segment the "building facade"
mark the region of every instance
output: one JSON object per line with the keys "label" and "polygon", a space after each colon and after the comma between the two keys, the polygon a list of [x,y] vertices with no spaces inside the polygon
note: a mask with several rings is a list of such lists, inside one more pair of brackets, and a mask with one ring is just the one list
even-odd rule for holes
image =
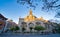
{"label": "building facade", "polygon": [[32,10],[30,10],[29,15],[28,15],[24,18],[19,18],[19,23],[18,24],[20,28],[20,30],[21,32],[23,27],[24,29],[25,27],[26,31],[30,31],[29,27],[30,28],[31,27],[35,27],[37,25],[42,26],[47,29],[50,29],[48,28],[52,29],[51,26],[50,26],[47,24],[45,23],[48,23],[48,20],[46,20],[42,17],[38,18],[32,14]]}
{"label": "building facade", "polygon": [[7,20],[7,24],[6,29],[9,30],[10,30],[11,27],[16,27],[18,25],[14,22],[12,21],[14,20]]}
{"label": "building facade", "polygon": [[3,31],[6,24],[6,21],[8,19],[1,14],[0,15],[0,32]]}

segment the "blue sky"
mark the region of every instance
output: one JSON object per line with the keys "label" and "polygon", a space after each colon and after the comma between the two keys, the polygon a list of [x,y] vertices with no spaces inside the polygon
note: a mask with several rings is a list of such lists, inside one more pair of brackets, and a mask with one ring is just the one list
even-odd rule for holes
{"label": "blue sky", "polygon": [[[27,8],[26,7],[26,6],[19,5],[16,1],[17,0],[0,0],[0,13],[6,17],[13,20],[14,22],[18,23],[19,19],[19,17],[23,18],[29,14],[29,10],[31,9]],[[38,5],[36,9],[34,10],[32,10],[34,15],[37,17],[42,17],[40,16],[45,17],[43,18],[48,20],[51,19],[55,19],[54,16],[55,16],[55,12],[53,11],[49,11],[47,14],[46,12],[41,10],[41,7],[38,7],[42,4]],[[53,13],[52,14],[52,12],[53,12]]]}

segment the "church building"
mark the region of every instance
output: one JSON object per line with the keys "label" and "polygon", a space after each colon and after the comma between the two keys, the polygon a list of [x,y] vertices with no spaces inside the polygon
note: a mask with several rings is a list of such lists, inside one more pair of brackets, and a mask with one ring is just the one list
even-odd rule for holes
{"label": "church building", "polygon": [[[49,20],[45,20],[43,17],[37,18],[37,17],[33,15],[32,10],[29,11],[29,15],[27,15],[27,16],[23,18],[19,18],[19,23],[18,24],[20,28],[21,31],[23,27],[24,29],[25,27],[26,31],[30,31],[29,27],[30,28],[31,27],[35,27],[37,25],[42,26],[46,28],[47,28],[48,30],[48,26],[43,23],[49,22],[47,21]],[[47,27],[46,27],[46,26],[47,26]]]}

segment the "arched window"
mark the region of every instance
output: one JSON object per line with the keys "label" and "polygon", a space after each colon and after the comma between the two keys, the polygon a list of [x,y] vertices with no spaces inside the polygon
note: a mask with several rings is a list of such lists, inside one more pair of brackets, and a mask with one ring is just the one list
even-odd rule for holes
{"label": "arched window", "polygon": [[30,26],[28,27],[33,27],[35,25],[32,23],[27,24]]}
{"label": "arched window", "polygon": [[21,24],[26,24],[26,22],[22,22]]}
{"label": "arched window", "polygon": [[27,23],[26,22],[22,22],[21,25],[23,27],[27,27]]}

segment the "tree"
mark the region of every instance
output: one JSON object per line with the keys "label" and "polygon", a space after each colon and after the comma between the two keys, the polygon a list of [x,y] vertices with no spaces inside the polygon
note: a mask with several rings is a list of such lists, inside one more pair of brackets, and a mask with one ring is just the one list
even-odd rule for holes
{"label": "tree", "polygon": [[[53,4],[55,4],[60,0],[51,0],[49,3],[49,0],[17,0],[17,3],[22,4],[22,5],[27,4],[31,7],[37,7],[35,6],[39,4],[35,2],[39,2],[42,1],[43,3],[42,9],[49,9],[47,10],[54,8],[60,7],[60,4],[56,5]],[[33,4],[33,2],[34,2],[34,3]]]}
{"label": "tree", "polygon": [[58,23],[58,27],[55,29],[57,33],[60,33],[60,25]]}
{"label": "tree", "polygon": [[49,10],[50,8],[50,10],[54,8],[60,7],[60,3],[59,5],[53,5],[55,4],[60,0],[53,0],[49,2],[49,0],[43,0],[44,5],[43,5],[42,9],[46,9]]}
{"label": "tree", "polygon": [[11,31],[15,31],[19,30],[19,27],[17,26],[13,27],[10,28]]}
{"label": "tree", "polygon": [[20,29],[17,25],[15,28],[15,32],[16,31]]}
{"label": "tree", "polygon": [[45,28],[41,26],[35,26],[35,28],[34,29],[38,31],[43,30],[45,30]]}
{"label": "tree", "polygon": [[[51,0],[51,1],[50,0],[17,0],[17,3],[19,3],[21,5],[21,4],[24,5],[26,4],[30,6],[27,6],[27,8],[34,8],[35,9],[39,5],[39,3],[42,4],[42,6],[40,5],[41,9],[46,11],[52,11],[52,10],[55,10],[56,11],[56,16],[54,16],[60,18],[60,15],[59,14],[60,14],[60,10],[59,10],[60,9],[60,3],[58,3],[59,0]],[[57,12],[59,10],[59,13]],[[38,3],[38,2],[40,2]],[[41,2],[43,2],[41,3]],[[58,16],[59,15],[59,17]]]}
{"label": "tree", "polygon": [[58,27],[57,32],[60,33],[60,28],[59,29]]}
{"label": "tree", "polygon": [[16,28],[12,27],[10,29],[11,31],[15,31],[13,30]]}

